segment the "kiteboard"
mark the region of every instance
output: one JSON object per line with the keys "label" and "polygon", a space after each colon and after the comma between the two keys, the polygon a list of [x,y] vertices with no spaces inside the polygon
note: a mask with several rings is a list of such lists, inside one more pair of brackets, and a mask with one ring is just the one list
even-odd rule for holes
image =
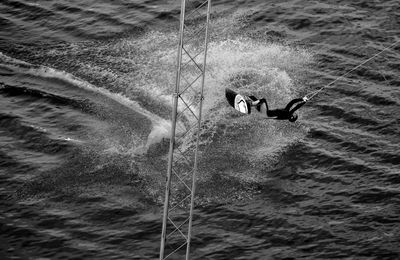
{"label": "kiteboard", "polygon": [[245,114],[250,114],[251,112],[251,107],[250,103],[252,98],[248,97],[249,96],[242,95],[228,88],[226,88],[225,91],[225,95],[227,100],[230,105],[238,111]]}

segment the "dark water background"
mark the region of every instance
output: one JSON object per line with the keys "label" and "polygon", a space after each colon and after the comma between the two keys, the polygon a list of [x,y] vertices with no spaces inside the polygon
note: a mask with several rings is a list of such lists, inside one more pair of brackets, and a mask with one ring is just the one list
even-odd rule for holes
{"label": "dark water background", "polygon": [[[266,98],[274,106],[282,106],[292,98],[306,94],[333,80],[371,56],[400,39],[400,2],[396,0],[318,1],[244,1],[214,1],[206,84],[205,125],[202,132],[197,205],[195,213],[192,247],[192,259],[400,259],[400,59],[400,43],[322,92],[301,110],[299,120],[295,124],[238,116],[223,99],[225,86]],[[148,0],[86,1],[1,0],[0,8],[0,259],[153,259],[158,258],[169,124],[174,76],[180,1]],[[190,149],[192,140],[186,140],[181,149]]]}

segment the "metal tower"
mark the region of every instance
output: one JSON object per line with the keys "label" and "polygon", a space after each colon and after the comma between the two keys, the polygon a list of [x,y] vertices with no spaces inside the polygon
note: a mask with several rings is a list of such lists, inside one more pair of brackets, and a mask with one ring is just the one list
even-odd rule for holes
{"label": "metal tower", "polygon": [[[172,122],[166,186],[163,219],[160,253],[160,259],[189,259],[192,225],[198,155],[199,135],[202,116],[203,94],[206,66],[206,59],[208,40],[208,31],[210,18],[211,0],[181,0],[181,7],[179,41],[175,90],[172,117]],[[196,137],[195,145],[187,149],[182,147],[180,143],[192,137]],[[176,128],[178,119],[185,124],[184,133],[177,134]]]}

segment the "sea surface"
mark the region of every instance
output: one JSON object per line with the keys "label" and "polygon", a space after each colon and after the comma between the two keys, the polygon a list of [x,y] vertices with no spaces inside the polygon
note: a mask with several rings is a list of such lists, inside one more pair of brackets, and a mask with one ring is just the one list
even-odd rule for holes
{"label": "sea surface", "polygon": [[[400,2],[396,0],[318,0],[310,1],[288,0],[215,0],[212,9],[204,105],[204,124],[201,130],[197,195],[193,226],[191,259],[400,259],[400,41]],[[0,259],[157,259],[159,253],[172,102],[175,77],[180,5],[179,0],[0,0]],[[310,94],[335,80],[300,109],[298,122],[264,120],[256,115],[242,116],[230,107],[224,97],[225,87],[267,99],[271,107],[284,106],[293,98]],[[188,153],[193,147],[193,139],[187,138],[180,148]],[[188,18],[188,28],[197,28],[199,20]],[[378,56],[351,72],[347,72],[382,51]]]}

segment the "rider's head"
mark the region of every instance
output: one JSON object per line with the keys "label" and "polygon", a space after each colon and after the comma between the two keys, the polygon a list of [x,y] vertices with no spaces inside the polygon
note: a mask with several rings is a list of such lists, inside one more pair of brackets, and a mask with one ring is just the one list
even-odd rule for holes
{"label": "rider's head", "polygon": [[296,114],[292,114],[289,119],[290,122],[294,122],[298,119],[298,115]]}

